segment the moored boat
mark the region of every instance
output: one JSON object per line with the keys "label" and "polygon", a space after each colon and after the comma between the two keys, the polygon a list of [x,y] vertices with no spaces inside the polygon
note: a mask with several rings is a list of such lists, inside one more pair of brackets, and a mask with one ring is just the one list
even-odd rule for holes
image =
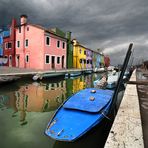
{"label": "moored boat", "polygon": [[105,89],[91,88],[87,88],[78,92],[72,96],[67,99],[57,110],[53,117],[48,124],[45,130],[45,134],[50,137],[57,140],[62,141],[66,141],[71,142],[69,141],[74,141],[82,136],[90,130],[95,126],[99,124],[104,118],[108,118],[107,116],[111,111],[115,105],[117,98],[118,93],[123,80],[124,73],[126,69],[132,51],[131,51],[133,44],[130,44],[128,51],[126,55],[122,70],[118,80],[117,86],[115,90],[116,91]]}
{"label": "moored boat", "polygon": [[[115,74],[114,72],[108,75],[107,84],[105,87],[105,88],[112,89],[116,87],[117,83],[120,73],[121,72],[116,72]],[[100,82],[101,80],[102,79],[97,79],[99,80],[95,80],[93,83],[95,88],[96,87],[97,87],[98,84],[102,82]]]}
{"label": "moored boat", "polygon": [[82,72],[77,71],[79,72],[75,72],[67,73],[66,72],[65,77],[76,77],[82,74],[80,73]]}
{"label": "moored boat", "polygon": [[73,141],[77,139],[83,135],[93,127],[97,124],[99,124],[103,118],[107,115],[109,109],[113,94],[113,91],[109,90],[104,90],[93,88],[89,88],[82,90],[77,93],[69,98],[57,111],[51,121],[49,122],[45,131],[45,134],[49,136],[54,139],[62,141]]}
{"label": "moored boat", "polygon": [[12,82],[17,80],[21,78],[17,76],[0,76],[0,84]]}

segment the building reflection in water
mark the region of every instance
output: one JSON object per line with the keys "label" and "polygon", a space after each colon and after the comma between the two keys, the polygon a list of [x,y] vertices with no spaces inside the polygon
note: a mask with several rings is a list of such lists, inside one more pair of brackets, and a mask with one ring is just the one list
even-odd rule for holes
{"label": "building reflection in water", "polygon": [[82,89],[86,88],[87,87],[91,87],[91,75],[89,76],[83,76],[72,79],[63,80],[59,82],[50,83],[36,82],[29,84],[21,85],[17,90],[5,93],[6,94],[1,95],[0,102],[1,105],[2,103],[5,107],[14,109],[13,110],[12,117],[14,117],[19,116],[20,124],[22,125],[26,125],[27,123],[27,119],[26,117],[28,112],[48,112],[56,110],[67,98],[68,97]]}

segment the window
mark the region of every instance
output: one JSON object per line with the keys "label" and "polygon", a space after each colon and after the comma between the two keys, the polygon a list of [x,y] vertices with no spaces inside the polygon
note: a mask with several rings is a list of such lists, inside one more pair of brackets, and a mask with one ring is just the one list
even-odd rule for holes
{"label": "window", "polygon": [[29,27],[27,27],[27,31],[29,31]]}
{"label": "window", "polygon": [[57,64],[60,64],[60,57],[57,57]]}
{"label": "window", "polygon": [[84,55],[86,55],[86,51],[84,51]]}
{"label": "window", "polygon": [[50,63],[49,60],[50,59],[49,55],[45,55],[45,64],[49,64]]}
{"label": "window", "polygon": [[79,51],[81,55],[82,50],[80,49]]}
{"label": "window", "polygon": [[63,49],[65,49],[65,42],[63,42]]}
{"label": "window", "polygon": [[25,42],[25,47],[28,47],[28,39],[26,39]]}
{"label": "window", "polygon": [[80,63],[82,63],[82,59],[80,59]]}
{"label": "window", "polygon": [[60,41],[57,41],[57,46],[59,49],[60,45]]}
{"label": "window", "polygon": [[19,26],[19,33],[21,33],[21,26]]}
{"label": "window", "polygon": [[26,55],[26,63],[30,62],[29,61],[29,55]]}
{"label": "window", "polygon": [[87,64],[89,64],[89,60],[87,60]]}
{"label": "window", "polygon": [[48,36],[46,36],[46,45],[50,45],[50,37]]}
{"label": "window", "polygon": [[84,58],[84,61],[83,59],[85,65],[86,61]]}
{"label": "window", "polygon": [[20,41],[17,41],[17,46],[19,49],[20,45]]}
{"label": "window", "polygon": [[10,43],[8,43],[8,48],[12,48],[12,44]]}

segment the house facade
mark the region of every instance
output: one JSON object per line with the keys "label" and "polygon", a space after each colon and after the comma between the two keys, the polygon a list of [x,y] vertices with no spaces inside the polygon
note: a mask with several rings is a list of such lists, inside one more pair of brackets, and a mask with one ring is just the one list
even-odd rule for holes
{"label": "house facade", "polygon": [[86,51],[86,68],[90,68],[88,69],[92,68],[92,63],[93,51],[92,50],[87,48]]}
{"label": "house facade", "polygon": [[12,22],[10,26],[10,31],[9,36],[7,36],[3,37],[3,57],[7,58],[7,64],[6,62],[5,66],[14,67],[16,66],[15,59],[15,44],[16,36],[15,32],[16,34],[15,30],[16,24],[16,20],[14,19],[12,19]]}
{"label": "house facade", "polygon": [[82,68],[86,68],[86,48],[80,44],[79,43],[76,39],[73,39],[73,67],[76,68],[81,69]]}
{"label": "house facade", "polygon": [[3,56],[3,38],[8,37],[6,36],[10,36],[10,31],[8,30],[0,30],[0,56]]}
{"label": "house facade", "polygon": [[20,19],[20,24],[16,29],[16,67],[24,68],[39,69],[43,70],[60,69],[66,68],[66,64],[67,44],[67,39],[56,34],[55,32],[45,28],[44,27],[33,24],[29,24],[27,21],[27,17],[26,15],[22,15]]}
{"label": "house facade", "polygon": [[110,57],[108,56],[104,56],[104,63],[105,67],[109,67],[110,65]]}
{"label": "house facade", "polygon": [[100,67],[104,67],[105,66],[104,55],[102,54],[100,54]]}

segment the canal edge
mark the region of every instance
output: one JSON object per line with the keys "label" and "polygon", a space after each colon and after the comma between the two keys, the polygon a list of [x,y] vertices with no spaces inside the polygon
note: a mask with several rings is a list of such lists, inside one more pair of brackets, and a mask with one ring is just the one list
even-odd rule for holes
{"label": "canal edge", "polygon": [[[138,94],[136,85],[128,84],[127,84],[124,95],[119,108],[118,112],[116,116],[113,124],[106,142],[105,147],[106,148],[111,148],[109,147],[116,148],[120,148],[124,147],[129,148],[144,148],[143,136],[141,118],[140,111]],[[135,70],[132,75],[130,79],[130,81],[136,81],[136,70]]]}

